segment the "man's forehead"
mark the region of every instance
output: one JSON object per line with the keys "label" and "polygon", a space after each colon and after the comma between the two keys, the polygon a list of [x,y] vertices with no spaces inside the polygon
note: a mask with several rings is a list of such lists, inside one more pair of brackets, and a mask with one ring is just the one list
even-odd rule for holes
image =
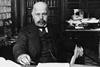
{"label": "man's forehead", "polygon": [[38,8],[33,9],[36,11],[34,12],[47,12],[47,9],[45,8],[46,9],[42,8],[38,9],[40,8]]}
{"label": "man's forehead", "polygon": [[35,13],[47,13],[47,11],[45,10],[35,10]]}
{"label": "man's forehead", "polygon": [[33,8],[36,10],[46,10],[47,8],[47,4],[43,2],[38,2],[34,4]]}

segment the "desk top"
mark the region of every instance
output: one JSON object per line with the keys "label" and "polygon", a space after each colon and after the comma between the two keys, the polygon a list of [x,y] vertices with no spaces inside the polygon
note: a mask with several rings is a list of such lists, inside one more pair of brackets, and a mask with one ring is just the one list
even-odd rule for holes
{"label": "desk top", "polygon": [[[62,66],[60,65],[60,66],[58,66],[54,64],[54,66],[50,66],[50,65],[47,66],[47,65],[45,65],[43,66],[43,65],[39,66],[39,67],[56,67],[57,66],[57,67],[99,67],[99,66],[91,66],[91,65],[80,65],[80,64],[74,64],[67,66],[65,65],[65,66],[63,65],[63,63],[62,63]],[[38,67],[38,66],[33,66],[32,64],[31,66],[23,66],[23,67]],[[58,65],[59,65],[59,64]]]}
{"label": "desk top", "polygon": [[0,66],[5,67],[100,67],[100,66],[92,66],[84,65],[74,64],[70,65],[69,63],[40,63],[36,66],[37,65],[29,65],[23,66],[14,62],[10,60],[6,60],[5,58],[1,57],[0,58]]}
{"label": "desk top", "polygon": [[74,64],[69,67],[98,67],[100,66],[96,66],[86,65]]}
{"label": "desk top", "polygon": [[98,31],[99,33],[100,29],[100,28],[96,29],[67,29],[64,31],[95,31],[93,32]]}

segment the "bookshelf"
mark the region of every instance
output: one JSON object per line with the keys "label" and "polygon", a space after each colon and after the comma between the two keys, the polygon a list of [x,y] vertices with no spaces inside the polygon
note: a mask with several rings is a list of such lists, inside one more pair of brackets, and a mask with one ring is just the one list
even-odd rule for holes
{"label": "bookshelf", "polygon": [[11,14],[12,12],[11,9],[12,11],[11,6],[11,2],[13,1],[9,0],[0,0],[0,32],[1,30],[0,36],[5,36],[10,32],[11,32],[10,26],[12,23],[11,17],[12,19]]}

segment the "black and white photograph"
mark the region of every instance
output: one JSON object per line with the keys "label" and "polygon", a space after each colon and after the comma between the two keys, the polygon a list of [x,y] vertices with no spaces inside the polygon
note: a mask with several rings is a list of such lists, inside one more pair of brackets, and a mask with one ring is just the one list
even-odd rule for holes
{"label": "black and white photograph", "polygon": [[100,67],[100,0],[0,0],[0,67]]}

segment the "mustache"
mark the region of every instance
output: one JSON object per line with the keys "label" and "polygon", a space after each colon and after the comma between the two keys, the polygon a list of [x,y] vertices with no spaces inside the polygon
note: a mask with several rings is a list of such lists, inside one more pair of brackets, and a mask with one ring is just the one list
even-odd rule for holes
{"label": "mustache", "polygon": [[41,20],[36,23],[46,24],[46,21],[45,20]]}

